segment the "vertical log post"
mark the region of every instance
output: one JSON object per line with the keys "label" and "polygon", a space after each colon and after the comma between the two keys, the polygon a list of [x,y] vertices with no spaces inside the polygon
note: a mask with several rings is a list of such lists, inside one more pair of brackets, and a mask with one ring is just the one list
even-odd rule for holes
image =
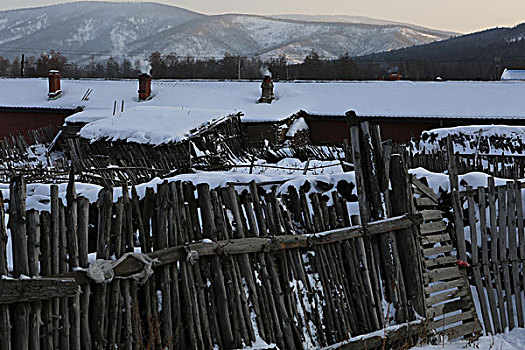
{"label": "vertical log post", "polygon": [[[418,228],[414,226],[413,228],[397,231],[396,236],[398,242],[403,242],[403,249],[398,250],[399,252],[400,263],[403,273],[407,297],[411,302],[415,311],[421,316],[425,318],[426,310],[424,292],[424,283],[422,275],[422,265],[421,250],[418,237],[419,233]],[[415,212],[412,203],[413,198],[409,175],[402,158],[398,153],[391,156],[390,168],[391,192],[390,196],[392,215],[396,216]]]}
{"label": "vertical log post", "polygon": [[[97,259],[109,260],[109,248],[107,244],[111,230],[112,209],[113,199],[113,190],[104,188],[99,192],[97,204],[98,210],[98,222],[97,245],[97,250],[96,255]],[[92,343],[94,349],[103,349],[105,346],[105,339],[104,335],[106,310],[106,293],[107,287],[105,284],[95,285],[94,290],[91,325]]]}
{"label": "vertical log post", "polygon": [[[57,185],[51,185],[50,190],[51,201],[50,205],[51,209],[51,223],[50,242],[51,246],[50,250],[51,256],[51,270],[53,275],[58,275],[60,271],[59,270],[59,229],[60,224],[59,205],[59,193]],[[60,319],[59,312],[59,299],[55,298],[52,302],[53,332],[53,342],[58,348],[59,340],[59,323]]]}
{"label": "vertical log post", "polygon": [[[37,277],[40,275],[39,268],[40,244],[40,218],[38,212],[34,209],[26,212],[27,218],[28,250],[29,266],[29,273],[31,277]],[[29,325],[30,329],[29,347],[36,350],[40,349],[40,335],[41,313],[41,309],[42,303],[39,301],[30,303]]]}
{"label": "vertical log post", "polygon": [[[26,222],[26,185],[22,175],[16,175],[11,178],[10,186],[9,221],[8,225],[11,231],[12,242],[13,266],[13,277],[16,278],[29,275],[29,268],[27,239]],[[25,350],[29,349],[29,316],[28,311],[29,306],[26,302],[13,305],[13,324],[12,347],[17,350]]]}
{"label": "vertical log post", "polygon": [[457,160],[453,144],[452,138],[449,134],[447,138],[448,172],[449,172],[450,192],[453,211],[454,218],[455,236],[458,252],[458,258],[463,261],[467,261],[466,250],[466,246],[464,234],[464,226],[463,221],[462,208],[459,193],[459,184],[458,177]]}
{"label": "vertical log post", "polygon": [[[78,239],[79,265],[83,268],[87,268],[89,264],[88,259],[88,240],[89,218],[89,199],[82,197],[77,199],[77,205],[78,215],[77,219]],[[80,308],[81,312],[80,316],[81,340],[81,348],[84,350],[88,350],[92,348],[91,341],[91,334],[89,326],[89,320],[90,312],[89,314],[91,287],[89,283],[82,286],[82,291],[80,303],[81,307]]]}
{"label": "vertical log post", "polygon": [[[351,139],[352,156],[354,164],[357,191],[359,199],[358,201],[361,223],[365,228],[370,219],[370,209],[367,203],[368,198],[365,186],[364,173],[362,165],[362,156],[360,142],[360,130],[356,115],[354,111],[350,111],[346,113],[346,123],[350,129]],[[371,257],[372,251],[372,243],[370,237],[366,237],[357,240],[357,249],[365,282],[366,293],[370,299],[370,304],[376,312],[370,312],[372,325],[374,329],[380,329],[383,319],[378,315],[382,315],[382,310],[380,302],[377,298],[377,294],[373,287],[371,282],[377,279],[377,271],[373,263],[369,265],[367,255]]]}
{"label": "vertical log post", "polygon": [[[67,201],[66,214],[68,260],[70,269],[74,269],[79,267],[79,254],[78,245],[77,222],[78,218],[77,207],[77,197],[75,185],[75,178],[74,167],[72,167],[70,172],[66,195],[66,203]],[[80,350],[81,346],[80,306],[80,294],[78,294],[69,299],[69,304],[71,328],[70,337],[70,347],[74,350]]]}
{"label": "vertical log post", "polygon": [[[6,227],[4,205],[2,193],[0,190],[0,279],[3,276],[7,276],[8,272],[7,257],[7,243],[8,239]],[[11,325],[8,305],[0,305],[0,349],[5,350],[11,350]]]}

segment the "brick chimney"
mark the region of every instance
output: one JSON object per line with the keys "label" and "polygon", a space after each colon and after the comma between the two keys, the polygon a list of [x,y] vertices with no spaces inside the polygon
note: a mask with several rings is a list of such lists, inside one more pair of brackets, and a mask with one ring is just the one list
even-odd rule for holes
{"label": "brick chimney", "polygon": [[55,70],[50,70],[49,73],[48,77],[49,83],[49,91],[48,95],[49,99],[54,99],[58,98],[61,94],[62,93],[61,86],[61,75],[59,71]]}
{"label": "brick chimney", "polygon": [[138,76],[139,82],[139,91],[138,89],[139,97],[139,101],[142,101],[147,100],[151,98],[151,80],[152,80],[151,76],[145,73],[143,73]]}
{"label": "brick chimney", "polygon": [[259,103],[270,103],[275,99],[274,94],[274,85],[273,83],[270,75],[265,75],[261,86],[262,91],[262,95],[260,99],[259,98]]}

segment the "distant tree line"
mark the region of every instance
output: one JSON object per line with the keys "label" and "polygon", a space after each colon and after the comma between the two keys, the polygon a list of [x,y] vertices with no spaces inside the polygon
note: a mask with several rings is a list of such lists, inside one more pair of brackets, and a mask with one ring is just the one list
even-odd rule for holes
{"label": "distant tree line", "polygon": [[[492,57],[480,56],[478,60],[471,57],[460,57],[440,60],[429,57],[403,56],[399,54],[391,56],[386,54],[355,58],[345,54],[336,59],[325,59],[312,50],[301,63],[291,63],[284,54],[276,58],[264,59],[257,57],[250,58],[225,54],[221,59],[211,58],[206,59],[180,56],[174,53],[163,55],[158,52],[152,53],[147,61],[149,73],[156,79],[238,79],[239,75],[243,79],[260,80],[263,74],[263,70],[268,69],[276,80],[388,80],[390,73],[399,73],[404,79],[417,80],[434,80],[438,77],[447,80],[498,80],[504,67],[515,68],[525,68],[525,57]],[[25,57],[23,64],[23,75],[27,77],[45,77],[51,69],[59,70],[65,78],[135,78],[141,73],[144,62],[125,59],[119,60],[113,57],[103,60],[91,57],[82,65],[71,61],[61,53],[60,52],[43,53],[38,57]],[[22,62],[18,57],[11,61],[0,55],[0,76],[14,76],[18,77],[22,75]]]}

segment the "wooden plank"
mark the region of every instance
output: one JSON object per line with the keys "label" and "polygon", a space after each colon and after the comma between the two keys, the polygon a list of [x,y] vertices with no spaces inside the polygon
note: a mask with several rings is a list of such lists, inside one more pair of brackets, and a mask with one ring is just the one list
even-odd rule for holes
{"label": "wooden plank", "polygon": [[462,310],[471,306],[464,298],[463,299],[459,299],[451,302],[439,305],[434,306],[429,308],[427,314],[428,319],[432,319],[437,316],[441,316],[450,313]]}
{"label": "wooden plank", "polygon": [[493,322],[494,326],[495,333],[501,333],[502,331],[499,317],[498,310],[494,288],[492,281],[492,277],[490,273],[490,269],[488,265],[483,265],[483,276],[486,282],[488,299]]}
{"label": "wooden plank", "polygon": [[462,276],[461,272],[457,266],[453,266],[431,271],[424,274],[425,281],[429,281],[426,283],[433,282],[443,280],[449,280],[457,278]]}
{"label": "wooden plank", "polygon": [[467,296],[469,292],[468,287],[466,288],[459,288],[452,290],[448,290],[438,294],[438,293],[434,294],[426,299],[429,306],[448,301],[453,299],[460,298]]}
{"label": "wooden plank", "polygon": [[475,203],[474,196],[474,192],[471,186],[467,186],[467,195],[468,209],[469,221],[471,244],[471,249],[472,265],[477,265],[479,261],[478,241],[478,237],[476,217]]}
{"label": "wooden plank", "polygon": [[519,250],[519,255],[521,259],[525,259],[525,241],[524,222],[523,207],[522,198],[521,183],[517,181],[515,183],[516,212],[517,226],[518,230]]}
{"label": "wooden plank", "polygon": [[509,266],[505,263],[503,263],[503,268],[504,284],[506,300],[507,313],[509,330],[511,330],[515,327],[514,316],[514,312],[513,297],[510,277]]}
{"label": "wooden plank", "polygon": [[523,328],[524,322],[523,306],[522,303],[521,292],[516,291],[521,291],[520,278],[518,270],[518,247],[516,227],[516,197],[515,199],[516,190],[514,181],[508,181],[506,185],[507,189],[507,220],[509,252],[509,257],[512,262],[511,269],[511,278],[516,306],[518,326]]}
{"label": "wooden plank", "polygon": [[443,242],[447,242],[451,240],[451,239],[448,233],[441,233],[441,234],[422,236],[420,240],[422,245],[434,244]]}
{"label": "wooden plank", "polygon": [[466,247],[464,235],[464,231],[462,213],[462,207],[459,194],[459,187],[457,163],[456,155],[455,154],[452,139],[449,134],[447,137],[447,151],[448,161],[447,163],[448,167],[450,187],[452,208],[453,208],[456,242],[457,240],[458,255],[459,259],[466,261]]}
{"label": "wooden plank", "polygon": [[427,197],[422,197],[418,198],[415,198],[416,205],[418,208],[425,207],[435,207],[436,205],[436,203],[431,199]]}
{"label": "wooden plank", "polygon": [[472,334],[472,335],[476,336],[482,332],[482,328],[478,321],[473,321],[448,329],[442,332],[448,337],[449,340],[455,339],[460,337],[464,337]]}
{"label": "wooden plank", "polygon": [[[0,191],[0,279],[8,274],[7,261],[7,243],[8,239],[5,218],[4,200],[3,199],[2,191]],[[9,309],[8,305],[0,305],[0,349],[11,350],[11,325]]]}
{"label": "wooden plank", "polygon": [[392,349],[403,348],[407,346],[416,345],[414,344],[410,344],[411,337],[421,335],[425,330],[423,325],[416,321],[414,322],[408,323],[397,326],[393,326],[393,329],[385,328],[384,334],[378,335],[374,332],[373,334],[365,334],[361,336],[357,336],[356,339],[349,340],[329,346],[327,349],[336,350],[351,350],[374,349],[384,348],[385,349]]}
{"label": "wooden plank", "polygon": [[420,226],[420,231],[422,235],[427,235],[439,232],[442,232],[446,230],[446,223],[443,221],[433,221],[435,222],[426,223],[422,223]]}
{"label": "wooden plank", "polygon": [[454,264],[454,266],[457,262],[457,260],[456,256],[452,255],[453,256],[443,256],[435,258],[429,259],[424,260],[424,265],[429,269],[436,267],[445,265]]}
{"label": "wooden plank", "polygon": [[516,303],[516,307],[518,323],[518,327],[523,328],[524,324],[523,303],[521,293],[520,276],[521,268],[518,261],[513,261],[511,267],[512,278],[514,294]]}
{"label": "wooden plank", "polygon": [[31,302],[45,300],[57,297],[67,297],[75,295],[79,292],[78,284],[72,279],[35,278],[37,279],[23,279],[19,280],[11,279],[0,279],[0,304],[9,304],[27,302]]}
{"label": "wooden plank", "polygon": [[507,230],[506,197],[506,187],[497,187],[498,203],[498,243],[499,261],[503,261],[507,260]]}
{"label": "wooden plank", "polygon": [[[9,220],[8,227],[11,229],[13,265],[13,275],[16,279],[22,275],[29,276],[29,268],[27,242],[26,217],[26,187],[25,182],[22,176],[16,175],[11,178],[10,187]],[[28,350],[29,346],[29,304],[20,303],[14,306],[12,314],[12,323],[13,327],[12,338],[12,349]]]}
{"label": "wooden plank", "polygon": [[425,292],[428,296],[429,295],[450,289],[465,286],[465,282],[463,278],[459,278],[451,281],[445,282],[438,282],[433,284],[426,287],[425,288]]}
{"label": "wooden plank", "polygon": [[429,248],[424,248],[423,250],[423,254],[425,257],[439,255],[437,254],[442,254],[449,253],[454,251],[454,247],[451,245],[447,244],[439,246],[435,247]]}
{"label": "wooden plank", "polygon": [[442,218],[442,212],[439,210],[421,210],[420,213],[422,214],[423,220],[427,221],[434,220],[441,220]]}
{"label": "wooden plank", "polygon": [[436,320],[429,322],[427,327],[432,330],[434,330],[459,322],[471,319],[477,317],[475,310],[468,310],[452,315],[447,315],[438,320]]}
{"label": "wooden plank", "polygon": [[481,308],[481,313],[486,332],[491,334],[495,334],[492,328],[491,321],[490,323],[489,308],[485,295],[485,291],[484,289],[479,266],[474,266],[473,271],[473,278],[477,293],[478,294],[479,304]]}
{"label": "wooden plank", "polygon": [[433,205],[438,205],[438,199],[436,193],[431,188],[426,185],[420,180],[418,179],[414,176],[412,176],[412,184],[420,191],[425,195],[431,199],[435,204]]}
{"label": "wooden plank", "polygon": [[486,204],[485,199],[486,198],[485,193],[485,188],[481,186],[477,188],[478,194],[478,198],[480,217],[480,224],[481,242],[482,260],[481,260],[484,265],[488,263],[489,261],[488,243],[487,228]]}
{"label": "wooden plank", "polygon": [[495,262],[498,258],[497,231],[497,221],[496,200],[496,196],[494,178],[490,176],[487,181],[488,185],[488,198],[490,217],[490,226],[491,242],[490,240],[491,261]]}
{"label": "wooden plank", "polygon": [[518,247],[517,243],[516,222],[516,204],[514,182],[508,181],[506,185],[507,193],[507,225],[509,256],[509,260],[516,261],[518,258]]}

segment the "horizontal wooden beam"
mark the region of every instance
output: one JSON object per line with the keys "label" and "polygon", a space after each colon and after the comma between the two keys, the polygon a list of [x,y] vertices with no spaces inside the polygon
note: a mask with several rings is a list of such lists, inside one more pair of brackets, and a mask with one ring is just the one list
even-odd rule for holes
{"label": "horizontal wooden beam", "polygon": [[377,331],[372,333],[354,337],[354,338],[341,343],[332,345],[322,349],[323,350],[350,350],[373,349],[398,348],[393,345],[398,343],[398,347],[403,347],[406,345],[414,345],[410,339],[412,337],[422,335],[425,331],[424,324],[420,321],[413,321],[415,322],[406,323]]}
{"label": "horizontal wooden beam", "polygon": [[[290,249],[305,248],[338,242],[345,240],[359,238],[368,235],[376,235],[408,228],[422,223],[422,214],[411,214],[370,223],[366,227],[354,226],[312,234],[256,237],[226,240],[214,242],[201,242],[182,245],[156,251],[148,254],[149,257],[158,261],[154,266],[160,266],[186,260],[190,251],[195,252],[201,257],[224,255],[231,255],[280,251]],[[114,268],[114,275],[120,277],[128,276],[140,272],[143,267],[143,263],[134,258],[128,258]],[[82,271],[77,271],[64,276],[74,278],[78,283],[82,284],[91,282]]]}
{"label": "horizontal wooden beam", "polygon": [[30,302],[49,299],[57,297],[63,297],[72,296],[79,292],[79,285],[72,279],[68,279],[62,278],[58,279],[50,278],[35,278],[33,279],[0,279],[0,304],[10,304],[24,302]]}

